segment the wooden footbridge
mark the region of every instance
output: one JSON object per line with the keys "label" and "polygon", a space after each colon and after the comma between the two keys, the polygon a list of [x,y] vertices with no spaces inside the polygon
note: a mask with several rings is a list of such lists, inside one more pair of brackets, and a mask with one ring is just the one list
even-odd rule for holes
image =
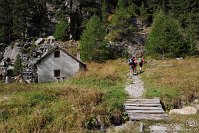
{"label": "wooden footbridge", "polygon": [[130,120],[160,120],[167,119],[168,117],[168,116],[163,109],[159,99],[127,99],[127,100],[124,105],[125,109],[129,116]]}

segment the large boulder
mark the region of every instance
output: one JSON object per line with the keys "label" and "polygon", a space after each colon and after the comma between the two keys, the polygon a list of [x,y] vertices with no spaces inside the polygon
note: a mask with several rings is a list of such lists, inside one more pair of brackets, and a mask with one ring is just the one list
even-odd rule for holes
{"label": "large boulder", "polygon": [[18,54],[22,54],[21,53],[22,48],[17,46],[14,46],[13,48],[10,46],[9,46],[5,48],[4,57],[4,59],[10,58],[11,60],[15,61]]}
{"label": "large boulder", "polygon": [[185,107],[181,109],[173,109],[169,111],[169,114],[178,114],[187,115],[196,114],[197,113],[197,109],[194,107],[187,106],[189,107]]}
{"label": "large boulder", "polygon": [[22,48],[17,46],[14,46],[11,53],[10,54],[10,60],[11,58],[14,62],[15,61],[18,54],[22,55],[21,54]]}
{"label": "large boulder", "polygon": [[10,56],[12,52],[12,48],[13,47],[9,46],[5,48],[4,55],[3,54],[4,59],[10,58]]}

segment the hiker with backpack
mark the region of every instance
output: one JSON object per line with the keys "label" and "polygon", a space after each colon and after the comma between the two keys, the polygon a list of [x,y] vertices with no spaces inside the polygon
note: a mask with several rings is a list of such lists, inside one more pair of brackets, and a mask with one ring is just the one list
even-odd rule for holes
{"label": "hiker with backpack", "polygon": [[135,56],[132,56],[132,58],[130,58],[128,63],[130,68],[130,76],[136,75],[137,74],[136,71],[137,61]]}
{"label": "hiker with backpack", "polygon": [[140,73],[144,72],[142,70],[142,69],[144,61],[144,60],[143,56],[142,56],[138,58],[138,62],[140,69]]}

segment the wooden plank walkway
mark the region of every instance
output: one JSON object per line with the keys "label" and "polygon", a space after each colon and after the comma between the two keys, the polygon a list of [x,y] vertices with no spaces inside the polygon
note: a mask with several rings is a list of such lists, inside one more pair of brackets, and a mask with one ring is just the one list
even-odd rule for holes
{"label": "wooden plank walkway", "polygon": [[160,120],[167,119],[168,117],[168,116],[163,109],[159,99],[127,99],[127,100],[124,104],[125,109],[129,116],[130,120]]}

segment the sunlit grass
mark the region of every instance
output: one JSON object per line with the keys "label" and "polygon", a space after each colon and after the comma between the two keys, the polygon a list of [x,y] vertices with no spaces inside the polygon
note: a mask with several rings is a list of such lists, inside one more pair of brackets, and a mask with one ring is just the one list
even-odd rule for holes
{"label": "sunlit grass", "polygon": [[88,129],[95,129],[97,125],[94,122],[95,118],[100,115],[101,119],[107,119],[106,125],[111,124],[110,117],[115,116],[114,112],[122,112],[123,106],[122,107],[123,102],[126,98],[126,94],[124,91],[124,87],[126,75],[128,71],[128,67],[126,63],[125,59],[121,59],[114,61],[109,61],[100,64],[96,63],[92,63],[88,64],[88,70],[79,74],[68,80],[64,82],[58,83],[27,84],[5,84],[1,83],[0,94],[0,132],[50,132],[54,133],[61,132],[74,132],[81,133],[88,132]]}
{"label": "sunlit grass", "polygon": [[184,103],[184,104],[188,104],[193,100],[199,98],[199,58],[187,58],[183,60],[181,60],[171,59],[159,61],[155,60],[148,61],[147,68],[142,76],[145,82],[146,91],[145,94],[146,97],[158,97],[162,98],[164,103],[168,104],[168,109],[173,108],[173,104],[175,104],[175,102],[180,101]]}

